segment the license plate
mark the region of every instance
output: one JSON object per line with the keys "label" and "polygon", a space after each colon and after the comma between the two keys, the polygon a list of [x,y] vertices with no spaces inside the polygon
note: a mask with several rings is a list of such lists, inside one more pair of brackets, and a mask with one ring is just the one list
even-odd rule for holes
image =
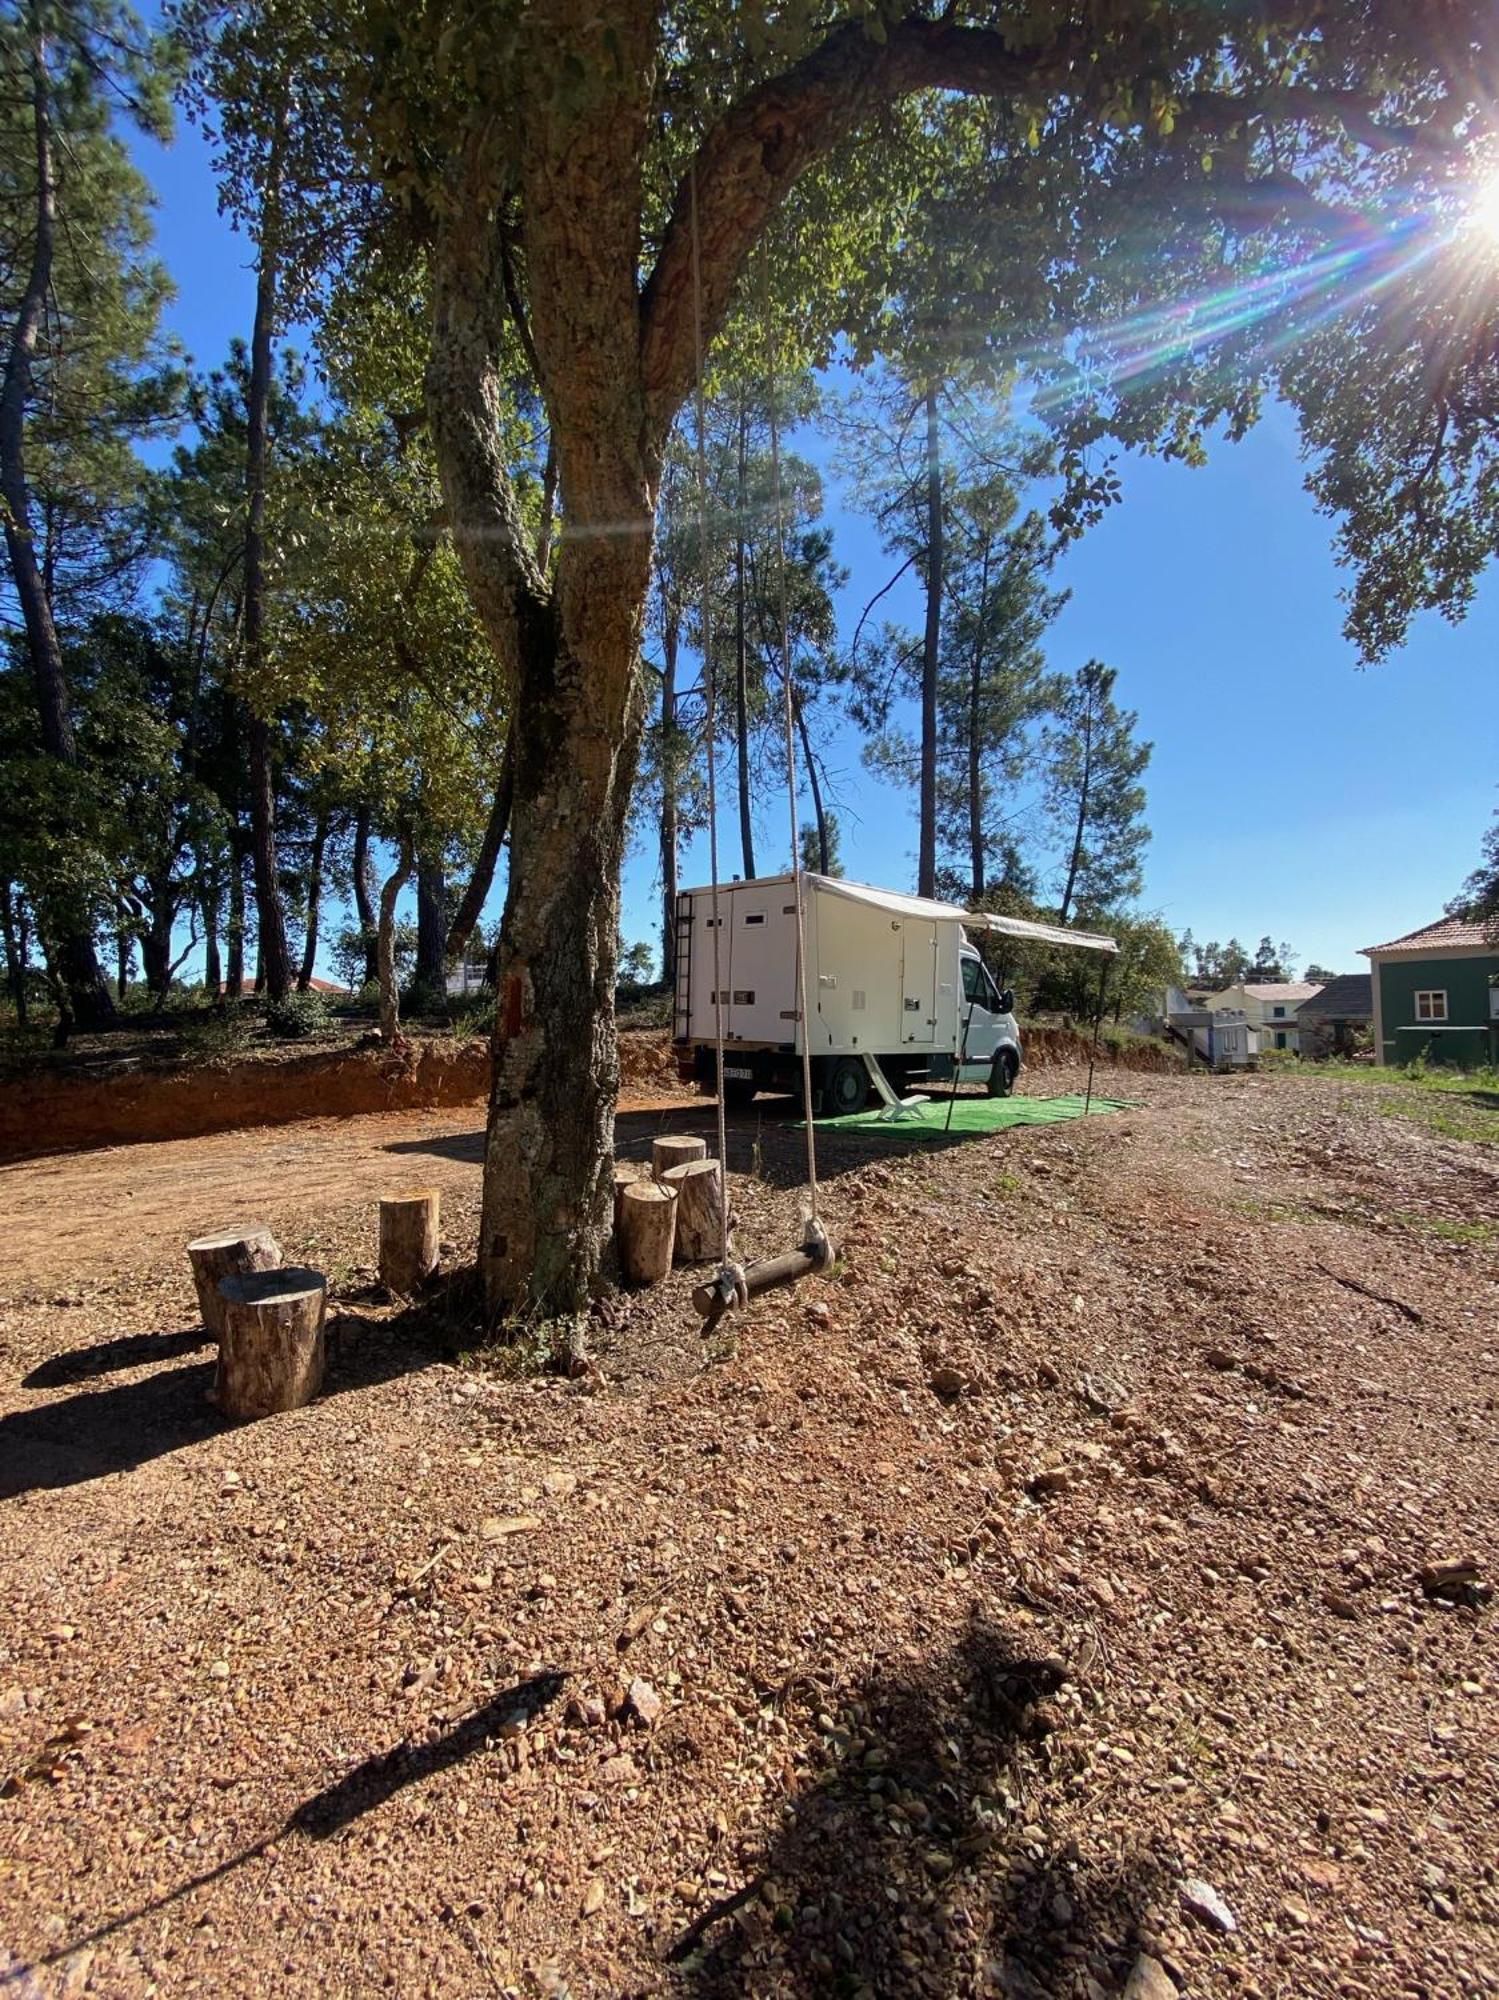
{"label": "license plate", "polygon": [[754,1073],[750,1068],[725,1065],[723,1072],[725,1079],[732,1080],[753,1081]]}

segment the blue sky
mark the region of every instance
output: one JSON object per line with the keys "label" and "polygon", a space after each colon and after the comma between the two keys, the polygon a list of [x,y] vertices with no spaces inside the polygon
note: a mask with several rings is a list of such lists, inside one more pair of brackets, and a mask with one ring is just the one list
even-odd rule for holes
{"label": "blue sky", "polygon": [[[1494,670],[1499,644],[1499,587],[1490,576],[1464,626],[1423,617],[1405,649],[1382,667],[1361,671],[1341,633],[1340,574],[1331,555],[1331,527],[1305,495],[1293,421],[1278,408],[1241,445],[1221,445],[1203,470],[1138,458],[1124,464],[1124,502],[1064,557],[1057,580],[1073,592],[1047,643],[1052,666],[1069,672],[1094,655],[1118,670],[1117,699],[1139,712],[1141,734],[1156,745],[1147,780],[1151,831],[1142,904],[1201,939],[1290,940],[1301,962],[1363,970],[1358,951],[1435,918],[1477,861],[1480,837],[1496,802]],[[169,150],[142,141],[136,155],[158,193],[158,248],[179,289],[168,322],[200,365],[217,363],[234,334],[248,335],[252,302],[248,244],[219,217],[211,168],[198,134],[184,124]],[[896,888],[915,884],[915,812],[863,772],[856,736],[845,728],[830,746],[849,874]],[[851,571],[845,628],[890,569],[868,529],[829,488],[836,557]],[[640,852],[626,864],[624,937],[657,939],[655,855]],[[784,856],[785,796],[773,792],[761,800],[762,869]],[[683,881],[707,875],[705,840],[683,854]],[[895,592],[891,615],[919,619],[914,597]],[[731,806],[721,814],[724,852],[733,848]]]}

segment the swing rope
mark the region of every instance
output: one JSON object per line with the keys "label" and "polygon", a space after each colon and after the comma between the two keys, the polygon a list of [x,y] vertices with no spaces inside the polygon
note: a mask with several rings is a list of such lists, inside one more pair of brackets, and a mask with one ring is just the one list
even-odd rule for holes
{"label": "swing rope", "polygon": [[807,1225],[807,1246],[830,1254],[818,1214],[818,1191],[806,968],[804,871],[801,862],[800,829],[797,802],[797,777],[782,479],[779,444],[778,393],[778,360],[770,301],[768,251],[765,237],[761,241],[761,302],[766,361],[773,504],[780,621],[780,645],[791,855],[794,891],[798,1020],[801,1028],[803,1113],[810,1212]]}
{"label": "swing rope", "polygon": [[[691,258],[695,355],[695,447],[707,768],[718,1155],[722,1180],[720,1207],[720,1273],[711,1290],[714,1317],[731,1303],[749,1304],[746,1270],[732,1258],[727,1190],[727,1140],[724,1068],[725,1050],[721,944],[722,940],[716,780],[716,658],[713,644],[711,570],[708,522],[707,430],[698,189],[695,161],[690,173]],[[796,793],[795,726],[790,667],[789,615],[777,399],[777,358],[769,308],[768,273],[762,245],[762,305],[768,372],[769,416],[780,617],[780,634],[796,940],[798,1016],[802,1032],[802,1091],[810,1209],[805,1218],[803,1249],[816,1259],[813,1268],[825,1271],[833,1264],[834,1251],[819,1218],[806,974],[805,901]]]}
{"label": "swing rope", "polygon": [[694,330],[696,355],[695,426],[703,665],[711,887],[713,998],[716,1055],[717,1143],[721,1183],[719,1204],[721,1277],[741,1304],[748,1302],[742,1269],[731,1258],[727,1176],[727,1145],[724,1075],[725,1044],[721,976],[721,940],[716,783],[716,658],[712,632],[703,336],[696,161],[690,177]]}

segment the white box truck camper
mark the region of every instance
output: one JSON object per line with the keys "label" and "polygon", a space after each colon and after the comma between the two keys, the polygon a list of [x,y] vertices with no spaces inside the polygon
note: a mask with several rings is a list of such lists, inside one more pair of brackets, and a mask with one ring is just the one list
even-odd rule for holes
{"label": "white box truck camper", "polygon": [[[964,926],[1113,952],[1113,940],[1008,918],[968,913],[956,906],[808,872],[802,875],[807,963],[806,990],[814,1091],[824,1115],[847,1115],[864,1109],[872,1090],[899,1094],[927,1080],[985,1082],[993,1094],[1009,1094],[1023,1057],[1010,993],[997,990]],[[799,1091],[803,1031],[798,1005],[795,878],[789,874],[720,885],[716,893],[707,887],[686,890],[678,897],[673,1035],[680,1073],[711,1093],[717,1086],[715,993],[721,995],[725,1101],[744,1105],[759,1091]]]}

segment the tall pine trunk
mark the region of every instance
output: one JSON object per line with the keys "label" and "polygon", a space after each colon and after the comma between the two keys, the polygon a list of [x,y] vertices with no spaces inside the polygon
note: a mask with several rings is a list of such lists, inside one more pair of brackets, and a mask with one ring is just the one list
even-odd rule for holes
{"label": "tall pine trunk", "polygon": [[1082,859],[1091,787],[1093,699],[1091,686],[1083,714],[1084,759],[1077,806],[1074,836],[1059,914],[1059,923],[1066,924]]}
{"label": "tall pine trunk", "polygon": [[919,803],[918,895],[934,899],[936,892],[936,811],[938,688],[944,552],[941,455],[937,384],[929,382],[925,391],[927,522],[925,577],[926,599],[922,658]]}
{"label": "tall pine trunk", "polygon": [[240,827],[236,826],[231,836],[226,937],[227,945],[224,997],[228,1000],[240,1000],[244,989],[246,916],[244,886],[244,857]]}
{"label": "tall pine trunk", "polygon": [[[792,694],[793,710],[801,745],[813,805],[819,860],[819,873],[830,874],[830,845],[827,815],[823,799],[820,778],[800,695],[793,686]],[[800,866],[800,856],[793,856],[792,868]]]}
{"label": "tall pine trunk", "polygon": [[[0,397],[0,496],[6,548],[21,612],[38,700],[41,745],[45,753],[67,767],[76,767],[78,758],[63,657],[49,590],[36,554],[25,460],[26,419],[34,359],[51,289],[56,232],[56,187],[47,45],[38,5],[29,10],[32,132],[36,181],[29,264],[10,336]],[[66,991],[70,1024],[86,1029],[111,1026],[117,1015],[97,954],[92,931],[67,890],[50,897],[49,927],[56,935],[49,957],[57,983]]]}
{"label": "tall pine trunk", "polygon": [[679,620],[674,608],[669,607],[662,626],[661,747],[661,806],[659,844],[662,885],[662,975],[664,983],[673,987],[676,975],[677,907],[679,871],[679,795],[680,761],[677,683],[677,659],[680,633]]}
{"label": "tall pine trunk", "polygon": [[379,989],[379,1033],[385,1042],[395,1042],[399,1032],[399,987],[395,957],[395,912],[397,899],[411,872],[413,864],[413,846],[410,833],[403,831],[399,838],[396,866],[381,887],[376,931],[377,947],[377,974]]}
{"label": "tall pine trunk", "polygon": [[316,817],[310,851],[307,890],[306,924],[302,957],[297,979],[298,991],[305,992],[310,990],[314,974],[319,935],[325,852],[329,833],[329,817],[326,810],[320,810]]}
{"label": "tall pine trunk", "polygon": [[509,826],[513,795],[513,739],[508,736],[498,778],[495,797],[471,874],[447,932],[445,954],[447,961],[460,960],[466,951],[491,889],[499,858]]}
{"label": "tall pine trunk", "polygon": [[248,719],[249,797],[258,933],[265,990],[273,1002],[283,999],[291,986],[292,969],[278,869],[275,834],[274,755],[270,725],[262,714],[265,655],[265,526],[268,462],[268,420],[272,377],[277,268],[275,209],[279,146],[273,142],[258,261],[247,413],[246,488],[247,513],[243,565],[242,625],[245,669],[254,702]]}
{"label": "tall pine trunk", "polygon": [[29,1025],[26,983],[26,964],[21,915],[13,884],[7,880],[0,883],[0,929],[5,947],[7,983],[16,1015],[17,1026],[23,1029]]}
{"label": "tall pine trunk", "polygon": [[353,847],[352,886],[356,912],[364,948],[365,960],[364,984],[373,984],[378,980],[377,914],[372,879],[370,852],[372,810],[369,802],[361,802],[356,813]]}
{"label": "tall pine trunk", "polygon": [[972,894],[976,902],[986,893],[986,860],[983,819],[982,752],[982,682],[988,587],[992,548],[992,541],[986,535],[982,562],[980,599],[970,666],[967,760],[967,782]]}
{"label": "tall pine trunk", "polygon": [[747,502],[746,483],[748,418],[746,407],[741,399],[738,427],[737,450],[735,588],[735,729],[737,786],[744,879],[754,879],[756,874],[749,759],[748,672],[748,648],[746,604],[748,551],[743,519]]}
{"label": "tall pine trunk", "polygon": [[446,933],[446,881],[442,854],[427,852],[420,855],[417,865],[417,919],[416,980],[425,1009],[441,1011],[445,1003],[446,977],[445,951]]}
{"label": "tall pine trunk", "polygon": [[223,975],[220,953],[219,923],[220,911],[219,889],[214,870],[200,858],[198,870],[197,892],[204,939],[204,986],[213,997],[217,998]]}

